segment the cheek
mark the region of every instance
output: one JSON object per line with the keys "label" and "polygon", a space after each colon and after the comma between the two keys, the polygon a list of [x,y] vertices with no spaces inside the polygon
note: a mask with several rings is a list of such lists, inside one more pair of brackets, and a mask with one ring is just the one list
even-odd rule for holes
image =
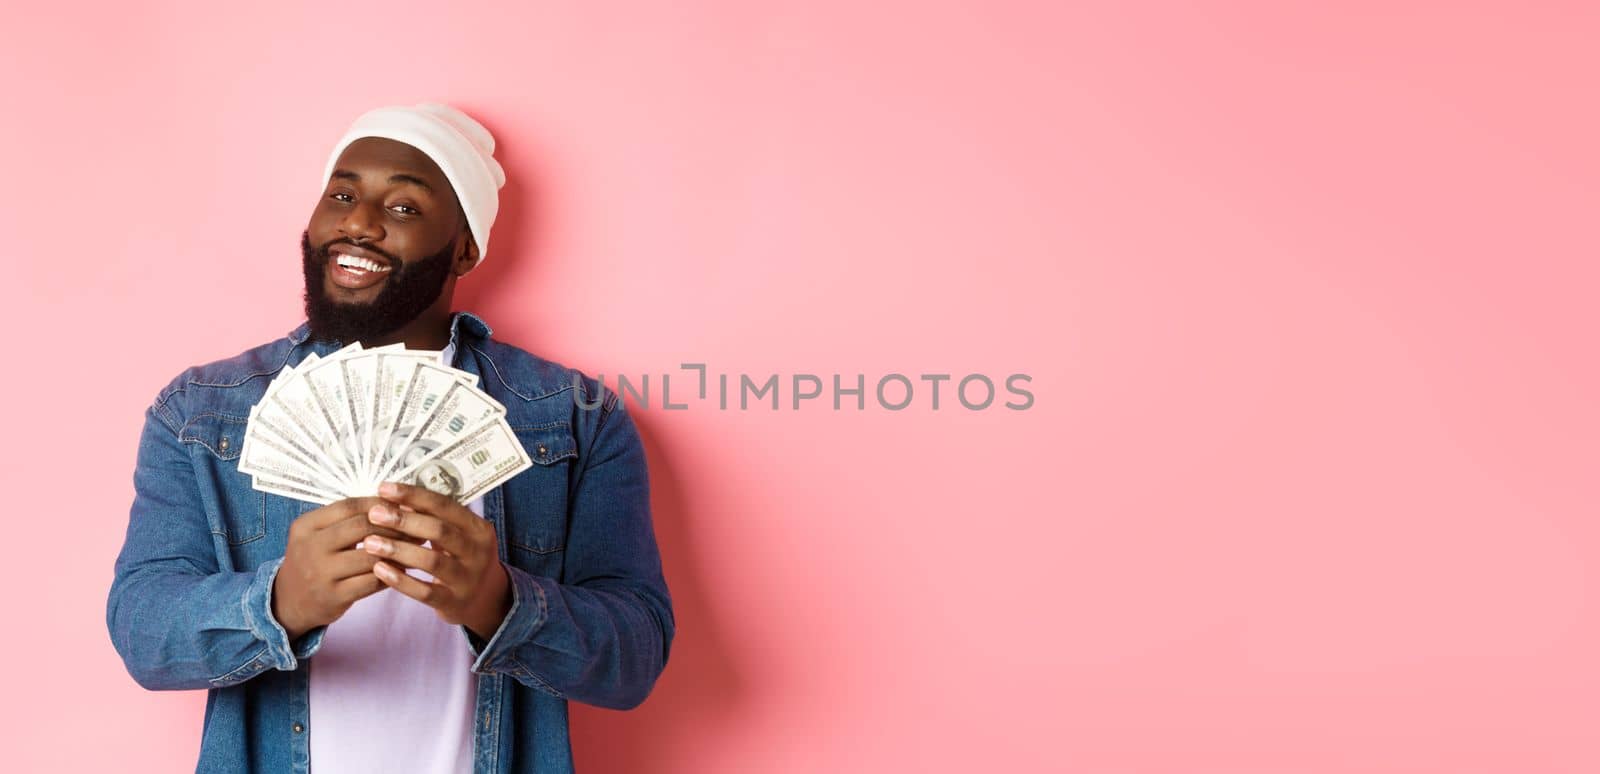
{"label": "cheek", "polygon": [[[311,234],[314,244],[320,244],[336,236],[339,222],[341,215],[336,209],[332,200],[325,199],[314,208],[308,221],[307,230]],[[322,241],[316,240],[319,236],[323,237]]]}
{"label": "cheek", "polygon": [[383,244],[393,253],[409,263],[430,255],[426,248],[429,243],[428,235],[407,224],[392,223],[387,225],[384,231]]}
{"label": "cheek", "polygon": [[333,237],[327,229],[320,226],[314,219],[306,228],[306,235],[312,248],[317,249],[331,241]]}

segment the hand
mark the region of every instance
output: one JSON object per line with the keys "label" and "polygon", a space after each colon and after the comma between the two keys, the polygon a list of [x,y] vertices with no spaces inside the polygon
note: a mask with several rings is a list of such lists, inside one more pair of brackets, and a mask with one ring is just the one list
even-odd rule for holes
{"label": "hand", "polygon": [[[430,541],[431,547],[375,536],[364,539],[365,551],[388,560],[375,563],[373,573],[385,584],[432,607],[443,621],[467,627],[482,640],[490,640],[509,610],[511,601],[509,577],[498,556],[498,539],[493,525],[451,498],[425,488],[389,482],[380,486],[381,501],[367,511],[372,524],[391,528],[420,541]],[[416,568],[434,577],[431,583],[407,575],[403,568]]]}
{"label": "hand", "polygon": [[[337,620],[357,601],[385,587],[370,571],[376,559],[366,552],[354,549],[354,545],[375,531],[366,519],[367,510],[379,500],[369,497],[343,499],[307,513],[290,524],[284,558],[274,581],[272,612],[293,641],[311,629]],[[381,529],[381,534],[406,539],[402,533]]]}

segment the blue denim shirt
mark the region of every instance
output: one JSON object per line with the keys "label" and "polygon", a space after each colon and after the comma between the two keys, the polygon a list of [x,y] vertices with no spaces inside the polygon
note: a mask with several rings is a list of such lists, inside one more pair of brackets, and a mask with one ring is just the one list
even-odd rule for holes
{"label": "blue denim shirt", "polygon": [[[461,626],[478,680],[474,736],[476,773],[573,771],[566,700],[626,710],[643,702],[666,663],[676,626],[651,521],[646,459],[635,425],[616,394],[583,374],[493,339],[489,327],[477,316],[457,312],[450,325],[457,367],[478,375],[483,389],[506,406],[508,420],[535,465],[484,496],[484,515],[496,528],[512,591],[511,611],[487,643]],[[236,466],[249,411],[281,368],[338,346],[310,341],[304,324],[286,337],[221,361],[187,369],[162,390],[147,411],[134,476],[136,493],[108,599],[107,623],[113,643],[136,682],[150,690],[208,689],[198,772],[308,772],[313,719],[308,717],[309,659],[314,658],[326,629],[316,628],[292,642],[272,614],[272,590],[292,520],[317,506],[257,491]]]}

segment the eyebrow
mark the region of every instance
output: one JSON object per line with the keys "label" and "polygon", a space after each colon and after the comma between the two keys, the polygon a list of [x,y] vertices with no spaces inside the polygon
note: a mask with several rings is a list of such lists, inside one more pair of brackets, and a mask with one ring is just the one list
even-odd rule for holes
{"label": "eyebrow", "polygon": [[[388,178],[389,184],[408,183],[422,188],[430,194],[434,193],[433,187],[423,179],[417,176],[405,173],[397,173]],[[332,173],[331,178],[346,179],[359,182],[361,178],[357,173],[343,169],[337,169]]]}

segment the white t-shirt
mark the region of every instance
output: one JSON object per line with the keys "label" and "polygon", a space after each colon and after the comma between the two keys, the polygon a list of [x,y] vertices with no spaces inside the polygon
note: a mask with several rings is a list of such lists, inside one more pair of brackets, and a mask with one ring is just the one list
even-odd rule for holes
{"label": "white t-shirt", "polygon": [[[349,774],[353,772],[415,772],[421,774],[471,774],[477,675],[470,671],[472,656],[461,627],[443,622],[433,609],[388,587],[353,604],[343,616],[327,627],[320,647],[310,660],[309,739],[311,771],[315,774]],[[482,518],[482,498],[468,504],[469,509]],[[442,352],[441,363],[450,364],[454,346]],[[430,581],[427,573],[409,568],[408,575]]]}

